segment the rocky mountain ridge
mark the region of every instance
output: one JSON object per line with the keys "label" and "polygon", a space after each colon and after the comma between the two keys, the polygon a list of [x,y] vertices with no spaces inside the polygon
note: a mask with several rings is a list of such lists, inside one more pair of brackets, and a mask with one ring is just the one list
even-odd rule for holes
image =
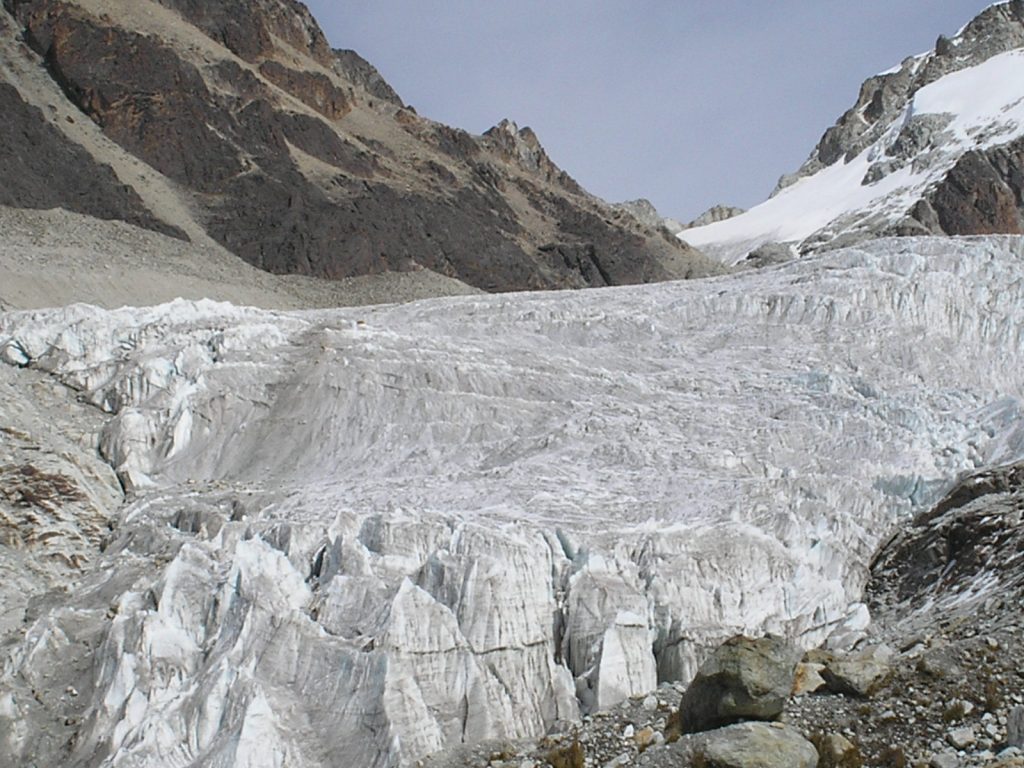
{"label": "rocky mountain ridge", "polygon": [[[534,134],[507,121],[480,137],[424,119],[403,103],[372,66],[350,51],[333,51],[303,4],[286,0],[192,2],[188,0],[5,0],[0,19],[0,99],[19,124],[3,147],[3,205],[62,207],[198,240],[212,240],[264,270],[329,278],[426,268],[487,290],[580,287],[653,281],[712,273],[719,269],[691,249],[587,194],[549,159]],[[94,181],[88,188],[74,186],[78,172]],[[68,179],[59,170],[72,166]]]}
{"label": "rocky mountain ridge", "polygon": [[1016,234],[1024,231],[1024,88],[1024,3],[1014,0],[989,6],[951,38],[941,36],[934,50],[905,60],[899,66],[865,81],[855,104],[824,135],[799,172],[783,178],[770,199],[745,214],[722,222],[708,222],[681,235],[686,241],[709,250],[728,263],[735,263],[766,243],[792,243],[803,253],[879,236],[935,234],[958,235],[997,233]]}

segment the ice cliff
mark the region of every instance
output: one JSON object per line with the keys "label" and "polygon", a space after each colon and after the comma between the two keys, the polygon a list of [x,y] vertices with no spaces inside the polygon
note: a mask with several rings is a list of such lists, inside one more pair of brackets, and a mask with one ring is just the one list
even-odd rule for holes
{"label": "ice cliff", "polygon": [[[0,751],[22,764],[81,766],[399,766],[458,741],[537,735],[552,723],[692,674],[708,649],[735,632],[788,634],[807,646],[864,624],[861,594],[871,556],[897,522],[933,500],[967,470],[1020,457],[1024,335],[1024,238],[890,239],[753,272],[703,281],[574,293],[449,298],[368,309],[278,313],[203,302],[107,311],[81,305],[46,311],[0,314],[0,355],[13,375],[56,381],[77,394],[78,407],[105,413],[97,446],[126,489],[127,500],[86,566],[66,577],[63,594],[34,594],[20,628],[6,632],[0,692]],[[11,416],[35,397],[26,386],[22,402],[4,400]]]}

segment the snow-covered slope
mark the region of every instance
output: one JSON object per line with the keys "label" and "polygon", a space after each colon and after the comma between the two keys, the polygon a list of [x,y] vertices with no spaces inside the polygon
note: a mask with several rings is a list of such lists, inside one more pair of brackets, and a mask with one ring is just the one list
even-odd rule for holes
{"label": "snow-covered slope", "polygon": [[[801,172],[767,201],[735,218],[683,231],[680,238],[733,265],[764,243],[793,243],[804,253],[820,247],[855,242],[872,236],[921,232],[963,234],[979,224],[958,222],[956,212],[942,210],[943,201],[934,199],[939,188],[968,153],[984,153],[1011,146],[1011,154],[1020,154],[1014,143],[1024,137],[1024,47],[1024,21],[1015,5],[1002,3],[987,10],[951,40],[942,40],[937,51],[908,59],[902,66],[867,81],[857,104],[825,137]],[[992,206],[986,195],[970,197],[966,205],[979,207],[988,232],[1018,232],[1023,213],[984,210]],[[1013,167],[1019,160],[1002,161],[1002,178],[983,178],[983,183],[1007,183],[1007,199],[1015,200]]]}
{"label": "snow-covered slope", "polygon": [[393,766],[461,741],[540,734],[554,721],[653,688],[660,679],[688,679],[708,648],[737,631],[785,633],[808,645],[861,626],[860,594],[871,555],[895,521],[935,499],[965,470],[1017,458],[1024,450],[1019,411],[1024,390],[1024,239],[886,240],[765,270],[706,281],[565,294],[468,297],[370,309],[277,313],[205,302],[108,311],[87,307],[0,315],[0,357],[48,374],[108,414],[99,446],[133,496],[90,566],[65,581],[67,594],[33,599],[23,632],[6,635],[7,659],[0,682],[0,751],[21,764],[80,766]]}

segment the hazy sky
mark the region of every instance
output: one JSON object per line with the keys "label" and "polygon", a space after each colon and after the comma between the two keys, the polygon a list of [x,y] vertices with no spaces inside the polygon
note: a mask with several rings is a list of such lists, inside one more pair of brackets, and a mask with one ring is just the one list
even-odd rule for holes
{"label": "hazy sky", "polygon": [[711,0],[378,0],[360,3],[306,0],[334,47],[355,49],[375,65],[405,100],[425,116],[480,134],[506,116],[535,130],[554,161],[594,193],[610,201],[649,197],[664,215],[688,220],[718,201],[748,207],[766,198],[781,174],[797,169],[825,129],[855,101],[862,80],[934,45],[939,34],[951,35],[990,3],[980,0],[781,0],[774,2]]}

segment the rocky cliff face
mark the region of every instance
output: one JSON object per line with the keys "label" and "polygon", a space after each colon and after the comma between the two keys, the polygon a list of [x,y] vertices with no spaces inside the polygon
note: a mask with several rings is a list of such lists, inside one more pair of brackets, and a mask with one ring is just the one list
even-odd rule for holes
{"label": "rocky cliff face", "polygon": [[906,59],[900,66],[865,81],[856,103],[824,135],[800,171],[782,179],[771,199],[747,213],[725,222],[706,222],[682,235],[687,241],[714,252],[725,261],[737,262],[766,242],[794,242],[803,253],[882,235],[1020,233],[1024,230],[1024,86],[1024,2],[1017,0],[991,5],[952,38],[941,37],[933,51]]}
{"label": "rocky cliff face", "polygon": [[[548,159],[534,133],[505,122],[480,138],[433,122],[408,109],[372,66],[350,51],[333,51],[305,7],[291,0],[197,1],[189,0],[5,0],[3,22],[4,99],[15,103],[21,121],[49,142],[85,146],[93,165],[127,169],[94,173],[95,187],[84,204],[71,176],[30,168],[48,196],[16,192],[17,164],[0,165],[6,205],[58,205],[192,236],[208,236],[251,263],[269,271],[331,278],[424,267],[489,290],[578,287],[653,281],[704,274],[715,268],[697,253],[590,196]],[[70,133],[51,113],[67,104],[77,110],[77,120],[93,123]],[[45,151],[42,147],[17,146],[17,155],[31,158]],[[162,182],[162,194],[145,193]],[[133,189],[144,199],[131,201]]]}

